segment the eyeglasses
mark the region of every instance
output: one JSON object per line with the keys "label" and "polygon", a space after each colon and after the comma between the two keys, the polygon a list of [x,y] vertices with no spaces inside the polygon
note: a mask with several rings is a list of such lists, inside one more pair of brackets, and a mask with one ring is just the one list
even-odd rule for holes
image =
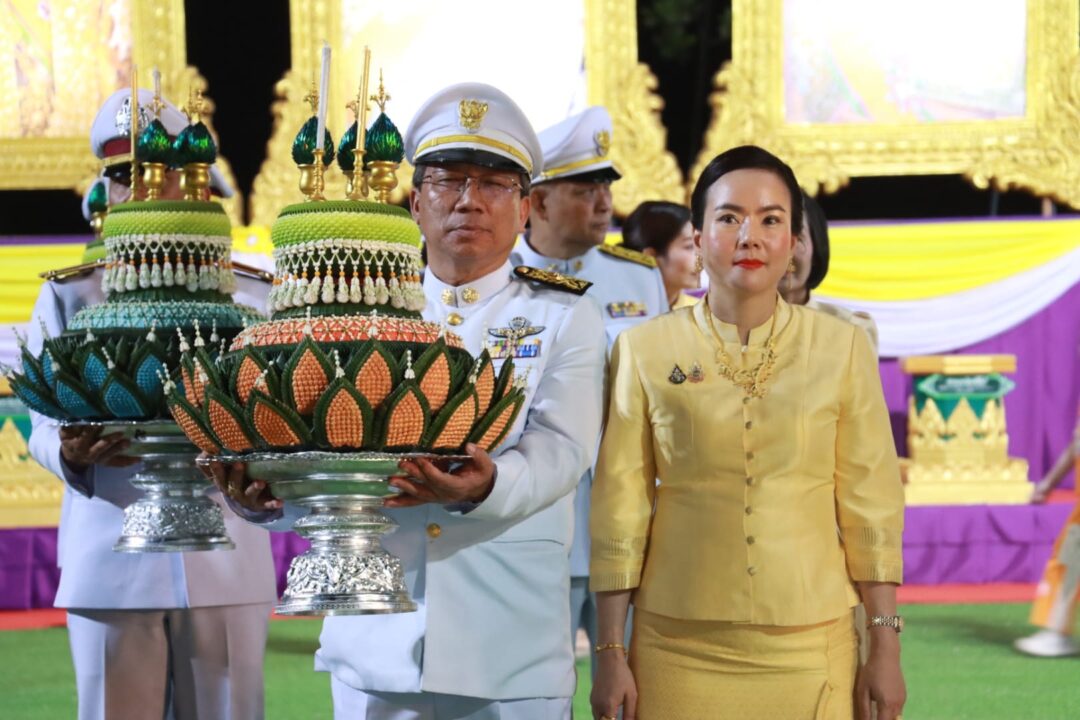
{"label": "eyeglasses", "polygon": [[517,181],[487,177],[479,177],[467,175],[442,175],[438,176],[426,176],[421,182],[428,185],[435,193],[444,198],[450,198],[457,199],[463,196],[466,188],[470,182],[475,191],[485,203],[495,203],[510,196],[515,193],[520,193],[522,186]]}

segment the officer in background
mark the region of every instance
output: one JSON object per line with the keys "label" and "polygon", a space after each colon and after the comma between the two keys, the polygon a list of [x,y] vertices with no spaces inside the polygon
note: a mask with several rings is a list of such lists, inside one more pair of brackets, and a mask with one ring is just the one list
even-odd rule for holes
{"label": "officer in background", "polygon": [[[534,173],[529,235],[519,240],[514,254],[515,262],[543,268],[593,283],[587,294],[600,305],[609,349],[621,331],[669,310],[663,279],[652,257],[625,247],[604,244],[613,214],[611,183],[621,178],[609,156],[613,125],[605,107],[592,107],[540,133],[545,162],[543,171]],[[581,627],[586,631],[592,649],[596,644],[596,600],[588,588],[590,546],[588,529],[592,473],[590,468],[579,486],[575,504],[575,532],[571,555],[571,611],[572,635]],[[595,652],[590,653],[595,668]]]}
{"label": "officer in background", "polygon": [[[97,432],[58,428],[57,421],[32,413],[33,428],[28,448],[35,459],[66,483],[59,528],[58,554],[61,576],[55,604],[68,610],[67,625],[76,679],[80,720],[147,717],[253,719],[263,717],[263,659],[269,616],[277,593],[268,535],[224,510],[227,531],[237,548],[210,552],[129,554],[111,550],[121,531],[125,507],[142,495],[129,483],[139,460],[122,455],[129,444],[118,435],[102,436]],[[28,345],[36,355],[42,348],[41,324],[52,336],[60,335],[80,308],[103,301],[100,263],[60,273],[42,286],[30,325]],[[105,101],[91,128],[91,146],[106,167],[108,199],[113,203],[129,200],[130,119],[132,114],[130,90],[121,90]],[[176,107],[166,104],[159,118],[173,137],[188,123]],[[137,112],[145,127],[153,94],[140,90]],[[263,304],[269,285],[244,283],[249,297]],[[220,173],[212,172],[212,183],[225,197],[233,193]],[[84,260],[91,264],[103,256],[99,243],[91,242]],[[180,199],[175,176],[167,182],[165,199]]]}

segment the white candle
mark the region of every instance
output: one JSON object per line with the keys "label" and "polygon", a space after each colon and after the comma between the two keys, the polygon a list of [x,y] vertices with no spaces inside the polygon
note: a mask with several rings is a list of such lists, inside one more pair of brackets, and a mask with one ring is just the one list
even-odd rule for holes
{"label": "white candle", "polygon": [[161,97],[161,74],[158,68],[155,66],[152,71],[153,80],[154,88],[154,95],[157,99]]}
{"label": "white candle", "polygon": [[325,41],[322,48],[321,71],[321,78],[317,117],[317,131],[315,149],[323,148],[326,123],[326,114],[331,51],[330,47]]}

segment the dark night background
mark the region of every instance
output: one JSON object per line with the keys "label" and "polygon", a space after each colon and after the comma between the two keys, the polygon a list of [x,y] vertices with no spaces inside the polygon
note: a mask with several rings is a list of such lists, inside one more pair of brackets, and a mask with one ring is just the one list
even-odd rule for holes
{"label": "dark night background", "polygon": [[[271,128],[272,88],[289,66],[288,0],[264,0],[259,7],[257,27],[253,27],[251,9],[246,3],[227,3],[220,0],[185,0],[188,59],[209,82],[209,94],[218,106],[213,120],[221,141],[220,151],[231,164],[242,192],[247,197],[264,155]],[[668,131],[668,145],[685,173],[693,162],[710,119],[709,97],[715,73],[731,54],[731,3],[714,0],[638,0],[639,57],[659,77],[659,93],[664,99],[663,122]],[[902,218],[972,217],[993,215],[1038,215],[1041,200],[1024,191],[997,192],[976,189],[960,176],[859,177],[839,192],[819,198],[830,220]],[[81,198],[67,191],[0,191],[0,235],[31,234],[72,234],[88,232],[80,210]],[[206,18],[213,18],[214,27],[208,31]]]}

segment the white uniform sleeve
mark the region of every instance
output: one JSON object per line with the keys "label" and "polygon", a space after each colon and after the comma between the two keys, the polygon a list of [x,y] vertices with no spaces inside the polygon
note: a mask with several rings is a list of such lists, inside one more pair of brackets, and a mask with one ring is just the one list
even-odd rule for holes
{"label": "white uniform sleeve", "polygon": [[[63,460],[60,450],[59,423],[55,420],[31,411],[32,430],[28,445],[31,456],[41,465],[61,479],[78,492],[88,497],[94,496],[94,467],[89,467],[85,473],[74,473]],[[46,282],[39,293],[29,325],[27,343],[30,352],[36,356],[42,352],[44,339],[41,327],[43,323],[50,336],[60,335],[66,327],[53,283]]]}
{"label": "white uniform sleeve", "polygon": [[463,517],[482,520],[525,518],[541,510],[573,491],[593,459],[601,425],[603,383],[606,348],[605,333],[601,316],[594,303],[580,300],[570,309],[551,346],[551,355],[527,412],[524,430],[516,445],[496,457],[497,477],[490,496]]}

